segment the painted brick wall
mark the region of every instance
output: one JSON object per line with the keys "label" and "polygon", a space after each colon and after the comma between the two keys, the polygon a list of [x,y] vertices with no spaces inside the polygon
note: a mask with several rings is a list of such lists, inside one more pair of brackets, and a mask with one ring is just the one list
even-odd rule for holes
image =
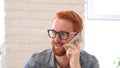
{"label": "painted brick wall", "polygon": [[36,52],[39,52],[47,48],[50,48],[51,46],[49,40],[50,42],[50,40],[47,35],[47,31],[45,30],[49,29],[51,24],[54,17],[54,15],[57,11],[62,10],[74,10],[82,15],[83,18],[84,10],[84,0],[49,0],[5,0],[5,9],[6,15],[5,19],[6,31],[6,40],[5,44],[6,48],[6,52],[3,59],[3,67],[6,68],[23,68],[25,63],[30,55]]}

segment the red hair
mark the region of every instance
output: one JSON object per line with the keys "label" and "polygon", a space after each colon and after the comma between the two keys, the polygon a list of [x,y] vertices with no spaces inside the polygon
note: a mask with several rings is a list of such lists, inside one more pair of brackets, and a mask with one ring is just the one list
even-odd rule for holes
{"label": "red hair", "polygon": [[73,30],[76,32],[81,32],[83,28],[83,24],[82,19],[76,12],[72,11],[61,11],[56,13],[56,17],[54,18],[66,19],[72,21],[73,26]]}

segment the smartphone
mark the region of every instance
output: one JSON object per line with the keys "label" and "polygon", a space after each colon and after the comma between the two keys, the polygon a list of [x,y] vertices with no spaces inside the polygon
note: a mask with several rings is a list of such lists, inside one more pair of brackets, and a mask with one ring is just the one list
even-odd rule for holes
{"label": "smartphone", "polygon": [[[83,49],[83,45],[81,44],[82,40],[81,33],[80,31],[72,40],[69,40],[71,41],[67,43],[74,44],[77,39],[79,46],[80,44],[80,49]],[[65,50],[67,50],[66,47]]]}
{"label": "smartphone", "polygon": [[69,43],[74,44],[75,42],[76,39],[80,45],[81,41],[82,43],[82,39],[80,31]]}

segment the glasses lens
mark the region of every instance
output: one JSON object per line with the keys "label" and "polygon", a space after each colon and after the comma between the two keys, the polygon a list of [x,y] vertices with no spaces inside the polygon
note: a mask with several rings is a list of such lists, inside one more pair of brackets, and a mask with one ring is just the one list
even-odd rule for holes
{"label": "glasses lens", "polygon": [[53,30],[48,30],[48,34],[50,38],[54,38],[56,36],[56,32]]}
{"label": "glasses lens", "polygon": [[64,40],[68,38],[68,33],[66,32],[61,32],[59,33],[61,38],[62,39]]}
{"label": "glasses lens", "polygon": [[48,30],[48,36],[51,38],[55,38],[56,36],[56,34],[58,34],[60,38],[60,39],[64,40],[68,38],[69,33],[67,32],[62,32],[64,31],[58,32],[57,32],[54,30]]}

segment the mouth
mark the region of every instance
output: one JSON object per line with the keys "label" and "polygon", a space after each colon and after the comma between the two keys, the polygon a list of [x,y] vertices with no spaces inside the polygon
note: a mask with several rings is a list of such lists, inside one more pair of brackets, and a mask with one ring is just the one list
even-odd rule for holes
{"label": "mouth", "polygon": [[56,44],[56,47],[63,47],[63,44]]}
{"label": "mouth", "polygon": [[59,44],[54,44],[53,49],[54,54],[58,56],[62,56],[66,54],[66,52],[63,46],[65,44],[57,43]]}
{"label": "mouth", "polygon": [[63,49],[64,48],[63,45],[65,44],[59,43],[57,44],[55,44],[55,48],[59,49]]}

